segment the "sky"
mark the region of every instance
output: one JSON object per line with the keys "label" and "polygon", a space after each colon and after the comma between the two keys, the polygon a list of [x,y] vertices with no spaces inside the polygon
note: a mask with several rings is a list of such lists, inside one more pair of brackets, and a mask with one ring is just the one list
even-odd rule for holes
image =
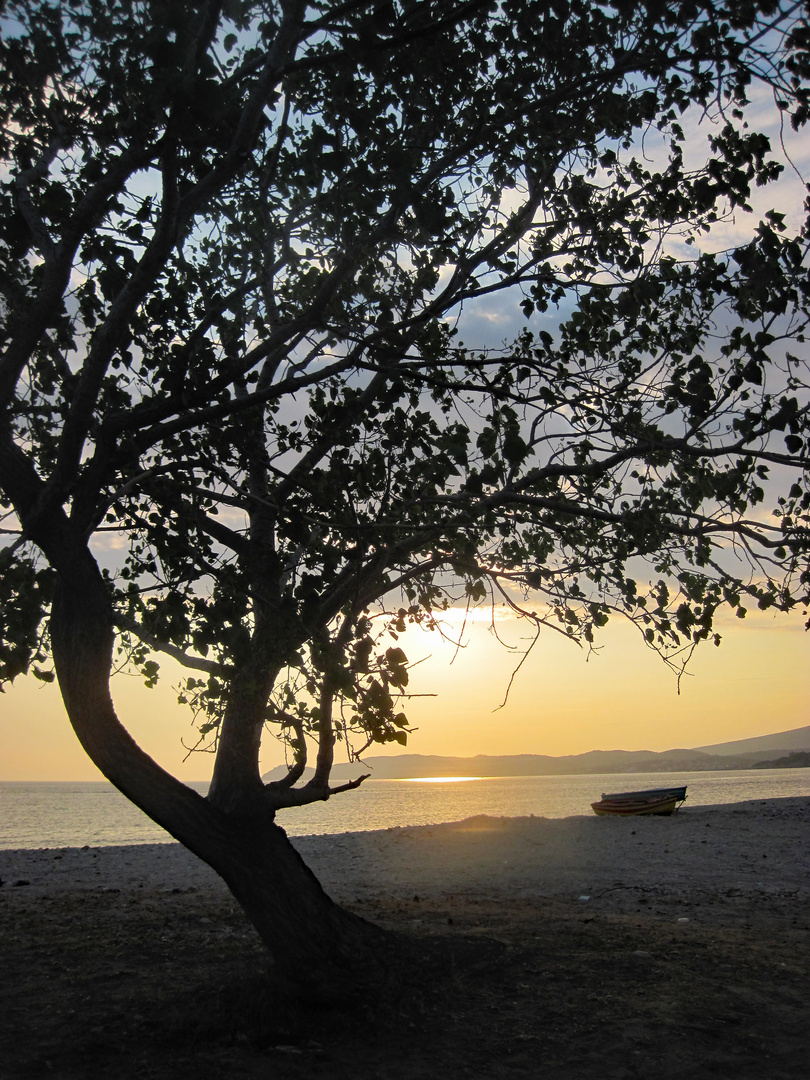
{"label": "sky", "polygon": [[[466,756],[529,753],[559,756],[597,749],[660,750],[705,745],[775,733],[810,724],[810,643],[800,618],[750,612],[744,620],[723,616],[718,625],[723,641],[719,648],[705,643],[697,651],[679,689],[677,679],[628,624],[610,623],[598,639],[599,651],[590,655],[551,630],[544,632],[514,681],[506,706],[500,709],[519,656],[504,646],[525,647],[527,628],[512,618],[498,620],[498,635],[506,645],[495,642],[487,618],[467,625],[464,649],[458,650],[435,634],[412,630],[399,640],[413,664],[410,691],[430,696],[412,698],[405,708],[415,730],[406,747],[374,748],[369,755],[401,752]],[[0,780],[93,780],[102,778],[80,746],[68,722],[56,686],[19,678],[0,700]],[[121,675],[113,680],[113,695],[120,718],[147,752],[182,780],[209,779],[213,756],[196,753],[188,761],[181,740],[192,742],[191,712],[176,703],[176,668],[166,663],[157,688],[149,691],[137,678]],[[262,770],[268,770],[284,760],[280,744],[269,738],[262,754]],[[446,626],[448,636],[459,633],[461,611]],[[346,760],[339,746],[337,760]]]}
{"label": "sky", "polygon": [[[411,691],[425,695],[411,699],[405,708],[416,730],[410,736],[407,753],[460,755],[533,753],[559,756],[597,749],[658,750],[705,745],[769,734],[810,724],[810,660],[803,618],[751,612],[744,621],[721,615],[722,646],[702,645],[681,683],[629,625],[614,620],[598,637],[599,652],[588,654],[550,630],[544,633],[516,677],[506,704],[500,708],[520,655],[494,640],[485,611],[482,620],[467,625],[464,648],[457,650],[438,636],[413,631],[400,641],[411,661],[422,660],[412,671]],[[0,700],[0,780],[93,780],[101,777],[78,743],[67,720],[56,686],[20,677]],[[148,691],[135,676],[116,676],[112,690],[120,718],[147,752],[182,780],[208,779],[212,765],[212,755],[187,754],[181,741],[194,742],[190,712],[175,702],[179,668],[166,661],[157,689]],[[788,147],[792,160],[778,188],[753,191],[754,221],[772,207],[786,213],[791,227],[798,223],[805,191],[799,174],[810,175],[810,141],[792,136]],[[488,345],[515,337],[515,302],[493,297],[465,316],[464,339]],[[722,223],[700,246],[722,248],[744,241],[753,224],[740,215]],[[498,637],[515,648],[525,647],[529,628],[510,617],[498,622]],[[262,769],[269,769],[283,761],[283,749],[270,738],[263,753]],[[376,748],[370,753],[404,752],[398,747]],[[450,621],[448,635],[458,633],[459,623]],[[762,98],[751,107],[773,109]]]}

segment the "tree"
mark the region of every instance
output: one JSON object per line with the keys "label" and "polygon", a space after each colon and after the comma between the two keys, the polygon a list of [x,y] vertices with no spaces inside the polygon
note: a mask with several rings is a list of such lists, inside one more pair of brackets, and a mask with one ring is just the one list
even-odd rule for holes
{"label": "tree", "polygon": [[[748,127],[749,102],[771,94],[777,122],[799,129],[808,117],[808,26],[798,6],[768,2],[604,4],[591,0],[402,0],[234,0],[193,4],[174,0],[8,2],[2,7],[2,328],[0,474],[7,542],[2,552],[2,675],[50,677],[51,656],[69,719],[89,756],[115,786],[222,876],[265,940],[279,971],[317,988],[364,950],[372,930],[330,902],[275,822],[283,808],[327,797],[336,739],[354,748],[406,739],[407,658],[393,637],[412,621],[429,625],[456,585],[471,604],[498,595],[536,622],[588,642],[613,612],[627,615],[665,656],[711,637],[719,605],[791,608],[806,601],[808,583],[807,402],[808,234],[774,209],[732,251],[711,250],[712,226],[749,210],[752,188],[776,181],[782,169],[765,135]],[[210,792],[204,799],[168,774],[140,749],[114,715],[110,670],[127,661],[154,683],[162,653],[190,669],[180,691],[217,749]],[[521,312],[526,328],[499,349],[464,344],[464,312],[497,295]],[[291,764],[284,780],[264,785],[257,762],[264,732],[287,740]],[[108,533],[125,540],[126,556],[104,570],[96,558]],[[303,784],[308,747],[315,746],[313,778]]]}

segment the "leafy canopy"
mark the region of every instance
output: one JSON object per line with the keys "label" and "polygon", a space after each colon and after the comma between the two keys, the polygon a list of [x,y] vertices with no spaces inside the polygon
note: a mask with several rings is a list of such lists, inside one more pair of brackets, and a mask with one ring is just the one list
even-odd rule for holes
{"label": "leafy canopy", "polygon": [[[3,4],[0,50],[0,290],[2,317],[0,484],[7,513],[0,612],[2,676],[49,675],[47,621],[54,580],[69,572],[73,545],[88,543],[104,565],[120,650],[154,683],[161,652],[190,667],[180,695],[201,711],[202,734],[227,744],[230,714],[277,731],[294,749],[287,790],[301,774],[309,735],[317,737],[319,784],[326,785],[334,738],[405,743],[408,664],[395,636],[455,599],[502,599],[536,621],[588,642],[614,611],[634,619],[649,644],[670,655],[712,635],[718,605],[788,608],[807,600],[807,396],[808,232],[774,208],[731,250],[714,251],[712,227],[746,218],[755,189],[776,181],[784,169],[765,134],[749,126],[750,100],[798,131],[808,118],[808,27],[796,5],[767,2],[612,4],[586,0],[233,1],[188,4],[179,0],[71,0]],[[514,341],[465,341],[497,299]]]}

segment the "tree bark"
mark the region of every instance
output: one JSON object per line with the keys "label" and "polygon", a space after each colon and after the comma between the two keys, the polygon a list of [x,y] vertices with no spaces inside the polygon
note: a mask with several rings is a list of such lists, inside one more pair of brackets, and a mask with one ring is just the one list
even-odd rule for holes
{"label": "tree bark", "polygon": [[233,821],[232,843],[226,857],[214,865],[268,947],[273,979],[288,993],[323,1004],[345,1001],[362,994],[379,980],[382,948],[386,937],[383,931],[339,906],[329,897],[270,813],[257,812],[248,818]]}
{"label": "tree bark", "polygon": [[322,1001],[344,999],[352,986],[361,987],[384,935],[382,931],[339,907],[328,896],[275,821],[274,811],[260,784],[245,791],[233,812],[196,793],[163,769],[137,745],[116,716],[109,689],[114,636],[112,612],[101,573],[86,548],[74,557],[61,556],[50,629],[57,677],[70,721],[85,750],[104,775],[132,802],[221,875],[268,948],[273,975],[287,991]]}

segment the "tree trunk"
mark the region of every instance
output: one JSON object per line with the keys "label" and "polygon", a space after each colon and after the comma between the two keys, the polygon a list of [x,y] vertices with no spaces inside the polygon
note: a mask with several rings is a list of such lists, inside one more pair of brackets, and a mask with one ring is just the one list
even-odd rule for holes
{"label": "tree trunk", "polygon": [[379,981],[382,947],[386,936],[383,931],[340,907],[328,896],[279,826],[268,816],[263,820],[259,814],[233,822],[233,842],[225,857],[208,861],[222,877],[269,949],[272,977],[289,992],[323,1004],[348,1000]]}
{"label": "tree trunk", "polygon": [[86,550],[74,559],[61,558],[50,628],[56,672],[68,715],[81,744],[105,776],[132,802],[221,875],[269,950],[272,973],[285,988],[322,1001],[346,997],[351,985],[360,986],[384,936],[382,931],[339,907],[327,895],[275,821],[273,812],[263,797],[261,784],[246,794],[232,813],[189,788],[163,769],[137,745],[115,715],[109,687],[114,636],[111,609],[103,581],[93,557]]}

